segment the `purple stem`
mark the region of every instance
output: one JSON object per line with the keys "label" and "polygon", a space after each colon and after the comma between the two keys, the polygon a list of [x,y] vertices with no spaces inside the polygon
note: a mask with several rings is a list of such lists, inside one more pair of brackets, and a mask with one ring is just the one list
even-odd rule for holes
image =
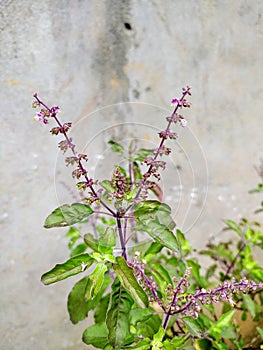
{"label": "purple stem", "polygon": [[123,256],[125,260],[127,260],[127,256],[125,242],[123,235],[121,221],[121,217],[120,217],[118,212],[117,211],[116,218],[118,231],[121,245],[122,251],[122,256]]}

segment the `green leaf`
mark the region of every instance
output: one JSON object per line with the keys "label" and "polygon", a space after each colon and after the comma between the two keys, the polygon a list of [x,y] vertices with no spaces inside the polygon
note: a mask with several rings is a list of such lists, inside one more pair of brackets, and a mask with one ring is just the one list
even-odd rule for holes
{"label": "green leaf", "polygon": [[256,328],[259,334],[262,341],[263,341],[263,329],[258,326]]}
{"label": "green leaf", "polygon": [[214,274],[218,266],[216,265],[218,264],[214,264],[212,265],[206,270],[206,274],[205,276],[208,281]]}
{"label": "green leaf", "polygon": [[[140,226],[137,225],[135,228],[136,230],[146,232],[157,242],[162,245],[172,250],[173,251],[178,251],[178,245],[177,240],[175,236],[172,231],[169,230],[166,226],[154,221],[150,221],[146,223],[148,224],[143,224]],[[140,223],[140,219],[139,221],[138,217],[136,221]]]}
{"label": "green leaf", "polygon": [[242,229],[238,224],[231,220],[226,220],[224,221],[228,227],[229,228],[236,232],[241,236],[242,234]]}
{"label": "green leaf", "polygon": [[198,320],[193,318],[194,317],[187,316],[185,317],[183,317],[183,321],[186,327],[190,334],[194,336],[199,337],[203,334],[204,331],[201,326],[199,321]]}
{"label": "green leaf", "polygon": [[154,335],[153,340],[151,343],[152,348],[153,350],[157,350],[162,349],[162,340],[165,332],[163,328],[161,326],[160,328],[156,334]]}
{"label": "green leaf", "polygon": [[104,279],[104,275],[107,270],[107,267],[102,263],[98,263],[92,273],[90,274],[88,283],[87,284],[85,295],[86,299],[94,299],[99,292],[103,285]]}
{"label": "green leaf", "polygon": [[147,320],[152,317],[154,311],[150,309],[144,308],[133,308],[130,313],[130,323],[134,325],[135,325],[139,322],[143,322]]}
{"label": "green leaf", "polygon": [[150,348],[150,343],[151,343],[150,339],[146,338],[146,339],[140,341],[135,345],[125,347],[125,349],[129,349],[144,350],[149,350]]}
{"label": "green leaf", "polygon": [[228,329],[226,328],[232,325],[231,324],[234,314],[235,314],[235,310],[230,310],[222,315],[216,322],[212,324],[209,330],[209,334],[215,338],[217,340],[218,340],[222,337],[222,333],[224,333],[224,331]]}
{"label": "green leaf", "polygon": [[96,324],[89,327],[85,330],[83,334],[82,339],[85,344],[92,345],[97,348],[103,349],[108,343],[108,330],[104,322],[99,324]]}
{"label": "green leaf", "polygon": [[57,282],[84,271],[85,270],[93,264],[94,260],[89,254],[82,254],[72,258],[61,264],[59,264],[55,265],[55,267],[46,273],[42,275],[41,280],[45,285],[48,285]]}
{"label": "green leaf", "polygon": [[108,307],[110,300],[110,294],[107,294],[106,296],[102,298],[97,306],[95,311],[94,313],[94,317],[95,323],[100,323],[105,321],[106,317],[106,315]]}
{"label": "green leaf", "polygon": [[194,345],[195,345],[195,349],[198,350],[212,350],[213,348],[211,341],[207,339],[196,339]]}
{"label": "green leaf", "polygon": [[204,277],[200,276],[200,270],[201,266],[193,259],[189,259],[185,261],[187,261],[187,264],[190,268],[191,266],[191,275],[193,275],[196,280],[200,286],[200,287],[205,288],[207,287],[208,283],[208,282]]}
{"label": "green leaf", "polygon": [[115,280],[114,285],[113,283],[109,308],[106,317],[106,323],[109,333],[108,338],[109,342],[115,349],[119,349],[124,343],[129,334],[130,325],[129,320],[129,315],[133,302],[132,298],[130,296],[119,282],[120,281]]}
{"label": "green leaf", "polygon": [[232,320],[233,317],[235,313],[235,310],[230,310],[230,311],[222,315],[215,324],[217,326],[215,327],[222,328],[228,326]]}
{"label": "green leaf", "polygon": [[189,339],[189,334],[185,334],[187,335],[176,336],[171,340],[171,344],[173,347],[173,349],[181,348],[183,345],[189,345],[191,343],[191,339]]}
{"label": "green leaf", "polygon": [[74,249],[73,248],[70,254],[71,257],[73,257],[80,254],[84,253],[87,249],[87,245],[84,243],[80,243],[82,244],[78,244]]}
{"label": "green leaf", "polygon": [[137,334],[147,338],[147,337],[152,339],[155,333],[156,334],[157,333],[161,325],[161,320],[158,314],[152,314],[152,316],[141,321],[142,322],[137,322],[136,326]]}
{"label": "green leaf", "polygon": [[154,200],[147,200],[143,202],[142,202],[135,206],[134,215],[134,216],[139,217],[146,214],[151,214],[155,213],[159,211],[165,213],[169,215],[171,213],[171,209],[167,204],[159,202],[160,201]]}
{"label": "green leaf", "polygon": [[176,232],[176,234],[179,246],[180,246],[180,250],[186,254],[193,249],[186,238],[185,237],[181,230],[177,229]]}
{"label": "green leaf", "polygon": [[70,240],[68,244],[69,249],[72,249],[75,243],[81,236],[80,232],[77,228],[73,227],[70,227],[68,231],[65,236],[65,237],[70,238]]}
{"label": "green leaf", "polygon": [[136,153],[135,151],[135,160],[140,161],[138,162],[143,162],[148,156],[153,155],[153,153],[154,149],[148,149],[143,148],[139,149]]}
{"label": "green leaf", "polygon": [[108,226],[102,235],[101,233],[99,240],[98,251],[103,254],[111,254],[116,244],[116,236],[114,228],[109,227]]}
{"label": "green leaf", "polygon": [[145,258],[147,261],[151,260],[151,258],[157,254],[163,249],[163,245],[159,244],[161,243],[156,242],[152,242],[151,244],[145,253]]}
{"label": "green leaf", "polygon": [[169,274],[165,268],[158,262],[153,261],[152,264],[150,261],[149,263],[150,267],[150,271],[154,278],[154,279],[159,287],[161,292],[166,294],[165,291],[167,287],[167,284],[173,284],[172,280]]}
{"label": "green leaf", "polygon": [[142,176],[140,168],[137,162],[134,161],[132,165],[133,175],[135,181],[141,180],[142,178]]}
{"label": "green leaf", "polygon": [[199,316],[198,320],[199,320],[202,325],[203,328],[209,329],[211,327],[212,323],[211,319],[206,315],[204,313],[200,313]]}
{"label": "green leaf", "polygon": [[98,240],[94,238],[94,236],[90,233],[88,233],[84,235],[84,240],[88,247],[89,247],[96,252],[98,252]]}
{"label": "green leaf", "polygon": [[250,190],[249,193],[254,193],[263,192],[263,183],[259,183],[257,188],[255,189]]}
{"label": "green leaf", "polygon": [[93,213],[93,211],[91,207],[87,205],[80,203],[74,203],[71,205],[65,204],[55,209],[46,219],[44,225],[45,228],[60,227],[69,226],[87,219],[87,217]]}
{"label": "green leaf", "polygon": [[260,309],[257,303],[252,300],[251,296],[247,294],[243,294],[242,296],[243,300],[244,303],[246,308],[249,312],[251,315],[253,319],[257,316],[258,311],[260,311]]}
{"label": "green leaf", "polygon": [[114,192],[115,190],[111,183],[112,182],[108,180],[104,180],[100,182],[100,184],[106,191],[107,192]]}
{"label": "green leaf", "polygon": [[120,153],[122,154],[124,151],[124,147],[120,144],[112,140],[108,141],[108,143],[111,147],[111,149],[113,152]]}
{"label": "green leaf", "polygon": [[133,272],[132,268],[128,266],[124,258],[119,256],[120,257],[116,257],[116,262],[117,263],[113,264],[113,268],[116,274],[124,288],[128,291],[138,306],[143,307],[147,307],[148,305],[148,298],[142,288],[137,281],[137,280],[134,275]]}
{"label": "green leaf", "polygon": [[[101,300],[102,296],[110,282],[111,281],[109,277],[105,278],[103,282],[103,285],[100,290],[96,297],[92,300],[87,300],[85,295],[87,286],[89,282],[89,277],[85,277],[77,282],[69,294],[67,303],[70,319],[73,324],[75,324],[87,317],[89,311],[95,309],[96,306],[101,304]],[[104,318],[101,322],[106,320]]]}
{"label": "green leaf", "polygon": [[216,345],[216,349],[221,350],[229,350],[229,348],[226,344],[221,341],[217,340],[218,341],[214,341],[213,344],[215,347]]}

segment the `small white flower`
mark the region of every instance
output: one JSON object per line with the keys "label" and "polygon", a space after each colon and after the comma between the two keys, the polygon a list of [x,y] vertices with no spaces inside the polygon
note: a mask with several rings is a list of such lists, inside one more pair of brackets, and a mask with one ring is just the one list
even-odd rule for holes
{"label": "small white flower", "polygon": [[184,127],[187,125],[187,120],[183,118],[184,119],[180,119],[180,124],[183,128]]}

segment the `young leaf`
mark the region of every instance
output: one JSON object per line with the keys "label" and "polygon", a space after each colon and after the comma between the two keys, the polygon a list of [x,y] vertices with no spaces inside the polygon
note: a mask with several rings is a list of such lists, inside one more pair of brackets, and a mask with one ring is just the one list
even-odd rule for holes
{"label": "young leaf", "polygon": [[149,350],[150,348],[150,343],[151,343],[150,339],[146,338],[146,339],[140,341],[135,345],[125,347],[125,349],[129,349],[144,350]]}
{"label": "young leaf", "polygon": [[137,280],[134,275],[133,272],[132,268],[128,266],[124,258],[119,256],[120,257],[116,257],[116,262],[117,263],[113,264],[113,268],[116,274],[124,288],[128,291],[133,298],[137,305],[141,307],[147,307],[148,305],[148,298],[147,296],[140,285],[138,284]]}
{"label": "young leaf", "polygon": [[150,261],[149,263],[151,271],[152,274],[160,289],[160,291],[165,293],[165,289],[167,288],[167,284],[173,284],[172,280],[169,274],[165,268],[158,262],[153,261],[152,264]]}
{"label": "young leaf", "polygon": [[79,244],[73,249],[72,250],[70,254],[71,257],[73,257],[80,254],[84,253],[87,249],[87,245],[85,243],[81,243]]}
{"label": "young leaf", "polygon": [[96,252],[98,252],[98,240],[94,238],[94,236],[90,233],[88,233],[84,235],[84,240],[88,247],[89,247]]}
{"label": "young leaf", "polygon": [[163,328],[161,326],[160,328],[156,334],[154,335],[153,340],[151,343],[152,348],[153,350],[157,350],[162,349],[162,340],[165,332]]}
{"label": "young leaf", "polygon": [[[92,300],[87,300],[86,296],[85,296],[88,283],[89,283],[89,277],[85,277],[77,282],[69,294],[67,303],[70,319],[73,324],[75,324],[87,317],[89,311],[95,309],[96,306],[101,304],[102,302],[101,300],[102,296],[110,282],[110,278],[108,277],[103,280],[103,285],[100,290],[96,297]],[[105,318],[99,322],[105,321]]]}
{"label": "young leaf", "polygon": [[65,236],[65,237],[70,238],[70,240],[68,244],[69,249],[72,249],[75,243],[81,236],[80,232],[77,228],[73,227],[70,227],[68,231]]}
{"label": "young leaf", "polygon": [[112,290],[109,308],[106,317],[106,323],[108,330],[108,339],[111,346],[115,349],[119,349],[124,343],[129,334],[130,325],[129,320],[129,315],[133,302],[132,298],[130,296],[119,282],[116,279],[112,286]]}
{"label": "young leaf", "polygon": [[92,273],[90,274],[88,282],[86,287],[85,298],[89,300],[93,300],[96,296],[102,287],[104,280],[104,275],[107,270],[107,267],[102,263],[98,263]]}
{"label": "young leaf", "polygon": [[152,242],[151,244],[145,253],[145,257],[147,260],[148,256],[147,258],[148,254],[150,257],[149,256],[150,260],[152,256],[156,256],[156,254],[160,252],[163,248],[163,245],[159,244],[161,243],[156,242]]}
{"label": "young leaf", "polygon": [[208,284],[208,282],[205,278],[200,275],[200,270],[201,266],[193,259],[190,259],[186,260],[189,267],[191,267],[191,273],[202,288],[206,288]]}
{"label": "young leaf", "polygon": [[175,236],[172,231],[171,231],[164,225],[160,224],[160,223],[155,221],[151,221],[147,222],[147,224],[142,223],[139,218],[137,218],[136,222],[142,225],[136,225],[135,229],[139,231],[147,232],[155,241],[164,246],[172,250],[173,251],[178,251],[178,245],[177,240]]}
{"label": "young leaf", "polygon": [[101,234],[99,240],[98,251],[103,254],[112,254],[114,248],[116,244],[116,236],[114,228],[110,227],[107,227],[103,234]]}
{"label": "young leaf", "polygon": [[55,209],[46,219],[44,225],[45,228],[60,227],[69,226],[87,219],[87,217],[93,213],[93,211],[91,207],[87,205],[80,203],[74,203],[71,205],[65,204]]}
{"label": "young leaf", "polygon": [[82,339],[85,344],[92,345],[97,348],[104,349],[105,347],[108,343],[108,330],[104,322],[99,324],[96,324],[89,327],[85,330],[83,334]]}
{"label": "young leaf", "polygon": [[124,149],[122,145],[112,140],[108,141],[108,143],[111,147],[111,149],[113,152],[120,153],[122,154],[124,151]]}
{"label": "young leaf", "polygon": [[140,168],[137,162],[134,161],[132,165],[133,175],[135,181],[141,180],[142,178],[142,176]]}
{"label": "young leaf", "polygon": [[60,281],[69,277],[77,274],[83,271],[89,267],[93,264],[94,260],[89,254],[82,254],[72,258],[61,264],[59,264],[55,265],[55,267],[46,273],[42,275],[41,280],[45,285],[47,285]]}
{"label": "young leaf", "polygon": [[189,334],[185,334],[187,335],[176,336],[171,340],[171,344],[174,346],[173,349],[189,349],[188,346],[191,346],[191,337],[189,337]]}
{"label": "young leaf", "polygon": [[104,180],[100,182],[100,184],[106,191],[107,192],[114,192],[115,190],[112,186],[111,181],[107,180]]}
{"label": "young leaf", "polygon": [[238,224],[231,220],[225,220],[224,222],[226,223],[229,229],[231,229],[236,232],[241,236],[242,234],[242,229]]}
{"label": "young leaf", "polygon": [[140,162],[144,162],[144,161],[148,156],[153,155],[153,153],[154,149],[148,149],[143,148],[139,149],[136,153],[135,151],[135,157],[136,155],[135,160],[136,160]]}
{"label": "young leaf", "polygon": [[155,213],[159,211],[167,214],[171,214],[171,209],[167,204],[159,202],[160,201],[154,200],[147,200],[145,201],[140,203],[135,207],[134,214],[135,217],[140,217],[145,214],[150,214]]}

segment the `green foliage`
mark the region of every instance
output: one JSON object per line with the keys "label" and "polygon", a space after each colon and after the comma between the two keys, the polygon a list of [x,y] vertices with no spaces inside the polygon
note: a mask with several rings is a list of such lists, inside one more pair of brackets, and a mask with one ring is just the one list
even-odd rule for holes
{"label": "green foliage", "polygon": [[[58,144],[62,151],[72,151],[74,155],[66,159],[67,165],[74,165],[73,178],[84,180],[77,183],[77,187],[83,191],[82,203],[65,204],[55,209],[45,220],[44,227],[49,228],[70,226],[66,234],[70,258],[64,262],[56,265],[41,277],[43,284],[48,285],[82,273],[82,278],[76,282],[69,294],[67,305],[71,322],[75,324],[87,318],[93,317],[94,323],[84,331],[82,339],[85,344],[104,350],[122,349],[153,350],[214,350],[243,349],[252,345],[243,336],[236,318],[236,311],[241,312],[242,323],[251,318],[254,323],[255,339],[252,344],[263,345],[263,330],[261,321],[263,314],[263,270],[260,262],[255,257],[255,251],[262,254],[263,246],[263,237],[261,223],[243,218],[239,223],[229,219],[224,221],[226,230],[232,231],[230,240],[217,242],[210,241],[202,251],[196,252],[180,229],[175,226],[170,207],[164,203],[162,190],[158,182],[160,178],[159,170],[165,168],[164,156],[172,151],[164,146],[167,138],[174,139],[175,135],[170,129],[173,122],[182,122],[183,116],[177,114],[177,109],[189,106],[185,98],[189,92],[188,86],[183,92],[181,99],[173,102],[176,106],[173,113],[167,119],[167,128],[159,133],[161,140],[157,149],[137,148],[136,142],[131,142],[128,147],[111,139],[108,143],[111,149],[120,159],[120,165],[115,165],[112,177],[99,182],[89,178],[83,160],[87,161],[87,156],[77,152],[67,133],[70,123],[62,124],[50,131],[54,134],[63,134],[66,139]],[[42,105],[41,117],[46,118],[57,117],[56,109],[49,109],[36,97],[36,107]],[[249,192],[258,194],[263,192],[263,183]],[[204,267],[199,259],[205,257],[209,261]],[[141,232],[147,236],[144,242],[139,241]],[[263,211],[263,201],[260,208],[256,210],[257,215]]]}
{"label": "green foliage", "polygon": [[58,264],[52,269],[46,273],[42,275],[41,280],[45,285],[48,285],[62,280],[67,278],[85,271],[85,270],[93,264],[95,260],[88,254],[81,254],[68,260],[64,263],[60,264]]}
{"label": "green foliage", "polygon": [[92,345],[97,348],[102,349],[106,348],[105,347],[108,343],[108,330],[105,323],[98,323],[91,326],[84,331],[82,339],[84,343],[88,345]]}
{"label": "green foliage", "polygon": [[129,267],[126,262],[124,258],[120,257],[116,257],[116,262],[113,266],[114,271],[116,274],[122,285],[131,295],[138,306],[143,307],[148,307],[148,300],[147,296],[140,285],[138,283],[135,277],[134,276],[132,268]]}
{"label": "green foliage", "polygon": [[109,343],[114,349],[118,349],[124,344],[130,333],[129,315],[133,302],[133,300],[127,291],[123,287],[116,279],[112,286],[112,291],[108,310],[106,316],[106,323],[108,331],[108,337]]}
{"label": "green foliage", "polygon": [[91,215],[93,212],[92,208],[90,206],[80,203],[73,203],[72,205],[68,205],[66,204],[59,207],[54,210],[46,219],[44,225],[45,228],[60,227],[69,226],[74,224],[79,223],[87,219],[87,217]]}
{"label": "green foliage", "polygon": [[[75,284],[68,297],[68,310],[70,317],[71,323],[75,324],[84,319],[88,316],[88,312],[95,309],[99,305],[103,304],[102,301],[102,297],[107,287],[110,283],[110,278],[108,277],[103,279],[102,286],[100,282],[99,285],[100,287],[98,292],[94,298],[90,297],[89,293],[90,277],[86,276]],[[100,319],[97,323],[103,322]]]}

